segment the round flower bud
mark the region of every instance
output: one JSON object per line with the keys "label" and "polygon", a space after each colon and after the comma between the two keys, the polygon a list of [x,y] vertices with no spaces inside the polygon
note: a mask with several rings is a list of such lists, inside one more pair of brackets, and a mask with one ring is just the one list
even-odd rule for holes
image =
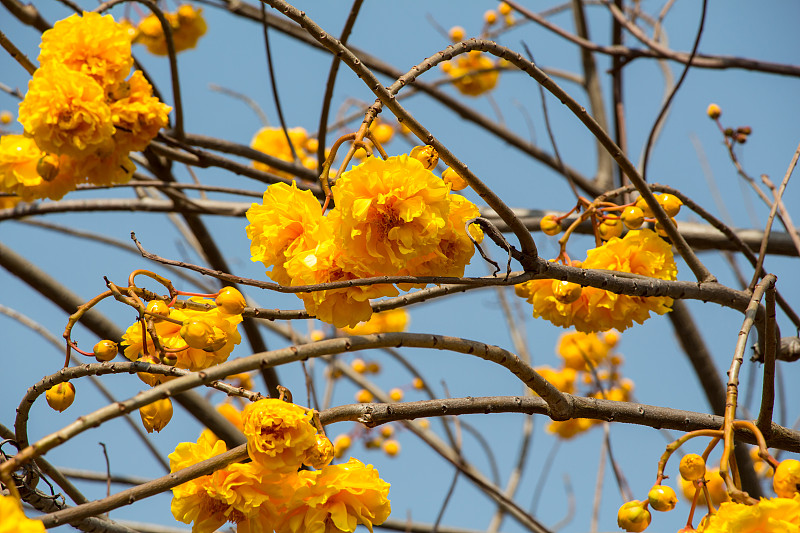
{"label": "round flower bud", "polygon": [[318,139],[313,138],[309,138],[306,142],[304,147],[306,151],[313,153],[317,152],[319,146],[319,142]]}
{"label": "round flower bud", "polygon": [[540,227],[543,233],[547,235],[552,236],[559,234],[562,230],[561,222],[557,219],[555,215],[547,215],[541,218]]}
{"label": "round flower bud", "polygon": [[139,411],[144,428],[149,434],[154,431],[159,432],[168,424],[172,417],[173,413],[173,408],[170,398],[165,398],[141,407]]}
{"label": "round flower bud", "polygon": [[310,448],[306,453],[306,457],[302,463],[306,465],[318,470],[328,465],[333,459],[335,455],[334,445],[331,442],[326,436],[317,433],[316,438],[316,445]]}
{"label": "round flower bud", "polygon": [[[657,234],[662,237],[667,237],[667,233],[664,227],[661,223],[657,221],[654,226],[654,230],[655,229]],[[674,218],[670,218],[671,221],[673,225],[677,227],[677,223]]]}
{"label": "round flower bud", "polygon": [[380,372],[381,371],[381,367],[379,363],[375,362],[369,362],[367,368],[367,372],[374,374],[376,374]]}
{"label": "round flower bud", "polygon": [[398,402],[402,401],[404,394],[402,389],[398,388],[394,388],[389,391],[389,395],[392,401],[397,402]]}
{"label": "round flower bud", "polygon": [[704,459],[699,454],[686,454],[681,460],[679,466],[679,470],[681,477],[687,481],[694,481],[703,478],[706,468]]}
{"label": "round flower bud", "polygon": [[226,287],[221,289],[215,299],[215,303],[222,316],[227,316],[240,315],[246,306],[245,300],[242,294],[236,289],[232,287]]}
{"label": "round flower bud", "polygon": [[424,388],[424,382],[422,378],[416,377],[415,377],[413,381],[413,387],[418,390],[420,390]]}
{"label": "round flower bud", "polygon": [[573,303],[580,298],[582,291],[582,287],[578,284],[566,281],[553,280],[552,287],[553,294],[556,300],[562,303],[567,304]]}
{"label": "round flower bud", "polygon": [[46,154],[38,160],[36,170],[39,176],[45,181],[49,182],[54,180],[58,176],[60,165],[60,161],[58,156],[53,154]]}
{"label": "round flower bud", "polygon": [[450,184],[452,191],[460,191],[466,188],[468,184],[456,171],[449,167],[442,172],[442,178],[444,182]]}
{"label": "round flower bud", "polygon": [[736,142],[743,144],[747,142],[748,137],[749,136],[743,133],[736,133],[735,138]]}
{"label": "round flower bud", "polygon": [[383,450],[388,456],[393,457],[397,455],[400,451],[400,446],[399,442],[393,439],[383,441],[382,448]]}
{"label": "round flower bud", "polygon": [[657,199],[669,217],[675,217],[680,210],[681,206],[683,205],[680,199],[673,195],[665,193],[657,196]]}
{"label": "round flower bud", "polygon": [[597,230],[599,237],[604,240],[609,240],[613,238],[621,236],[623,227],[623,225],[619,218],[606,218],[598,225]]}
{"label": "round flower bud", "polygon": [[643,531],[649,526],[651,519],[651,514],[645,506],[645,502],[635,500],[626,503],[622,505],[618,512],[618,526],[628,532],[637,533]]}
{"label": "round flower bud", "polygon": [[621,218],[626,227],[630,229],[638,229],[643,224],[645,216],[643,209],[635,205],[634,206],[630,206],[624,209],[621,215]]}
{"label": "round flower bud", "polygon": [[708,107],[706,112],[709,118],[716,120],[721,116],[721,110],[720,106],[714,103],[710,103]]}
{"label": "round flower bud", "polygon": [[394,433],[394,427],[391,425],[384,425],[383,427],[382,425],[380,432],[382,437],[387,438],[391,437]]}
{"label": "round flower bud", "polygon": [[148,303],[146,308],[147,312],[151,313],[158,316],[153,316],[153,320],[157,322],[161,319],[156,317],[168,317],[170,313],[170,309],[167,303],[163,300],[153,300]]}
{"label": "round flower bud", "polygon": [[355,398],[357,402],[362,403],[368,403],[372,402],[374,398],[371,392],[370,392],[365,389],[360,389],[356,394]]}
{"label": "round flower bud", "polygon": [[614,330],[609,330],[603,334],[603,338],[602,339],[605,344],[610,348],[615,347],[618,343],[620,339],[620,333]]}
{"label": "round flower bud", "polygon": [[785,498],[792,498],[800,492],[800,461],[793,459],[785,459],[779,464],[775,471],[773,479],[773,488],[778,497]]}
{"label": "round flower bud", "polygon": [[736,132],[742,134],[746,135],[750,135],[752,132],[752,128],[748,126],[745,126],[737,128]]}
{"label": "round flower bud", "polygon": [[498,6],[498,10],[501,14],[505,16],[510,14],[511,12],[511,8],[508,4],[504,2],[500,2]]}
{"label": "round flower bud", "polygon": [[13,120],[13,115],[10,111],[6,110],[2,110],[1,112],[0,110],[0,124],[5,125],[10,124]]}
{"label": "round flower bud", "polygon": [[351,446],[352,442],[351,438],[345,434],[341,434],[336,437],[333,443],[336,458],[341,458]]}
{"label": "round flower bud", "polygon": [[664,512],[673,510],[677,503],[677,496],[674,490],[668,486],[656,485],[648,492],[648,500],[651,507],[658,511]]}
{"label": "round flower bud", "polygon": [[484,14],[484,20],[486,24],[491,25],[495,24],[497,21],[497,14],[498,13],[493,10],[487,10]]}
{"label": "round flower bud", "polygon": [[75,387],[69,382],[63,382],[48,389],[45,394],[46,400],[49,406],[58,412],[62,412],[68,408],[73,403],[75,396]]}
{"label": "round flower bud", "polygon": [[375,126],[372,131],[373,136],[378,143],[383,144],[389,143],[392,139],[394,134],[394,128],[388,124],[382,123]]}
{"label": "round flower bud", "polygon": [[94,345],[93,352],[95,357],[98,362],[106,362],[114,359],[118,352],[118,344],[108,339],[100,341]]}
{"label": "round flower bud", "polygon": [[465,36],[465,31],[463,27],[457,26],[453,26],[449,31],[449,35],[450,39],[454,42],[458,42],[463,40]]}
{"label": "round flower bud", "polygon": [[360,374],[364,374],[367,370],[367,365],[364,360],[360,358],[355,358],[351,363],[351,368],[356,372]]}
{"label": "round flower bud", "polygon": [[640,208],[643,212],[644,216],[647,218],[652,218],[654,215],[652,211],[645,201],[643,197],[639,196],[635,202],[635,206]]}
{"label": "round flower bud", "polygon": [[195,319],[184,322],[180,330],[180,335],[190,347],[204,350],[214,343],[215,339],[213,326],[204,321],[199,319]]}
{"label": "round flower bud", "polygon": [[437,165],[439,158],[438,153],[434,147],[429,145],[423,146],[415,146],[409,153],[410,157],[419,160],[427,170],[433,169]]}
{"label": "round flower bud", "polygon": [[175,366],[178,361],[178,357],[177,353],[173,352],[165,352],[161,358],[161,362],[166,365]]}

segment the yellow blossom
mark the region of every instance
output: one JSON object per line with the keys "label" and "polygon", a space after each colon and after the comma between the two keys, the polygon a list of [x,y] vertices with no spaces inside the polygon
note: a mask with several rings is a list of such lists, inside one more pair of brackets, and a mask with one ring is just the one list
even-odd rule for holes
{"label": "yellow blossom", "polygon": [[8,495],[0,495],[0,533],[45,533],[45,528],[41,520],[35,520],[27,518],[24,513],[19,500],[12,496]]}
{"label": "yellow blossom", "polygon": [[21,135],[5,135],[0,138],[0,191],[19,195],[23,201],[29,201],[44,198],[59,200],[68,192],[75,189],[77,182],[82,181],[80,172],[75,161],[67,156],[60,156],[57,176],[49,181],[43,179],[37,171],[37,166],[40,160],[48,154],[41,151],[32,138]]}
{"label": "yellow blossom", "polygon": [[168,117],[171,107],[161,102],[154,96],[152,87],[141,71],[137,70],[116,94],[118,98],[110,104],[112,119],[116,132],[114,139],[117,145],[128,151],[135,151],[144,150],[152,139],[156,136],[159,130],[168,124]]}
{"label": "yellow blossom", "polygon": [[569,439],[592,428],[595,425],[599,423],[599,421],[585,418],[575,418],[564,421],[552,421],[547,425],[546,430],[550,433],[556,434],[563,439]]}
{"label": "yellow blossom", "polygon": [[780,533],[797,532],[800,528],[800,494],[792,498],[774,498],[770,499],[762,498],[756,505],[748,505],[731,502],[722,503],[716,513],[705,518],[698,528],[698,533]]}
{"label": "yellow blossom", "polygon": [[[219,413],[239,430],[243,432],[242,412],[228,401],[217,406],[216,409]],[[208,442],[212,445],[217,441],[220,440],[210,429],[207,428],[202,431],[198,441],[204,440]],[[232,375],[227,378],[231,379]]]}
{"label": "yellow blossom", "polygon": [[[649,317],[651,311],[661,315],[669,311],[673,300],[668,297],[641,297],[620,295],[592,287],[584,287],[576,301],[562,301],[553,292],[552,281],[548,279],[535,279],[516,286],[516,293],[533,304],[533,316],[545,318],[557,326],[572,327],[582,332],[606,331],[613,328],[622,331],[632,326],[633,322],[642,323]],[[624,238],[612,238],[601,246],[588,251],[586,260],[582,263],[572,264],[586,268],[628,272],[658,279],[675,280],[677,272],[670,245],[658,237],[654,231],[645,229],[629,231]]]}
{"label": "yellow blossom", "polygon": [[493,89],[498,82],[499,72],[494,62],[480,51],[473,50],[450,61],[442,64],[444,70],[453,81],[454,86],[463,94],[470,96],[478,96]]}
{"label": "yellow blossom", "polygon": [[567,367],[560,370],[556,370],[547,366],[540,367],[536,367],[534,370],[542,376],[546,380],[551,383],[554,387],[563,392],[572,394],[575,391],[576,371],[572,368]]}
{"label": "yellow blossom", "polygon": [[[290,483],[274,483],[269,481],[269,473],[256,463],[235,463],[206,476],[200,477],[173,488],[173,498],[171,508],[174,517],[180,522],[193,524],[192,533],[212,533],[228,522],[235,524],[243,531],[262,531],[265,516],[272,510],[270,519],[276,520],[278,515],[273,503],[289,500]],[[228,451],[223,441],[209,442],[202,440],[197,443],[180,443],[169,457],[172,473]]]}
{"label": "yellow blossom", "polygon": [[367,322],[363,322],[351,328],[344,328],[344,331],[352,335],[367,335],[376,333],[397,332],[405,331],[409,320],[408,312],[403,309],[395,309],[373,314]]}
{"label": "yellow blossom", "polygon": [[[222,315],[215,307],[207,311],[171,308],[169,318],[183,322],[195,319],[205,321],[217,334],[225,336],[226,342],[221,348],[211,351],[188,347],[186,341],[180,336],[181,324],[163,320],[154,323],[154,327],[159,339],[160,344],[167,349],[180,349],[176,352],[171,352],[177,359],[176,367],[197,371],[204,369],[227,360],[235,345],[242,341],[236,326],[242,321],[241,315]],[[142,324],[137,322],[128,328],[123,336],[124,354],[129,360],[135,361],[144,353],[142,337]],[[147,339],[147,353],[152,355],[156,353],[152,340],[148,332]],[[192,296],[190,300],[198,303],[213,304],[213,301]]]}
{"label": "yellow blossom", "polygon": [[381,479],[372,465],[365,465],[352,457],[347,463],[327,466],[321,470],[312,472],[304,471],[297,475],[310,481],[299,487],[293,498],[294,507],[290,509],[284,521],[275,529],[279,533],[316,533],[353,532],[358,524],[364,524],[371,532],[373,525],[381,525],[389,516],[392,507],[388,498],[389,484]]}
{"label": "yellow blossom", "polygon": [[322,219],[322,210],[319,202],[310,191],[298,189],[295,184],[276,183],[268,187],[263,196],[262,205],[253,203],[246,214],[250,223],[246,228],[247,235],[251,242],[251,261],[261,261],[267,269],[267,274],[277,283],[284,285],[291,285],[291,279],[286,272],[285,265],[286,261],[299,250],[311,248],[310,235]]}
{"label": "yellow blossom", "polygon": [[114,126],[103,88],[90,76],[73,70],[58,62],[50,62],[36,70],[28,86],[28,91],[19,108],[19,121],[41,149],[53,153],[81,157],[109,144],[114,133]]}
{"label": "yellow blossom", "polygon": [[[179,7],[177,13],[164,13],[165,17],[171,28],[173,41],[176,53],[195,47],[198,41],[207,31],[207,25],[200,8],[196,9],[187,3]],[[168,54],[167,43],[161,23],[153,13],[141,20],[136,29],[133,42],[145,45],[150,53],[163,56]]]}
{"label": "yellow blossom", "polygon": [[61,64],[67,68],[90,76],[104,88],[112,87],[123,80],[128,74],[133,63],[130,38],[124,26],[116,22],[111,15],[102,15],[92,12],[84,12],[82,16],[75,14],[63,20],[56,22],[52,29],[45,31],[42,36],[41,49],[39,60],[41,67],[51,63]]}
{"label": "yellow blossom", "polygon": [[[719,467],[707,469],[704,477],[713,505],[719,505],[723,502],[730,500],[724,481],[720,474]],[[678,484],[682,494],[685,499],[691,502],[695,495],[696,485],[689,481],[684,480],[681,476],[678,476]],[[701,488],[698,497],[698,506],[706,505],[705,493]]]}
{"label": "yellow blossom", "polygon": [[159,432],[168,424],[172,417],[173,413],[173,409],[171,401],[168,397],[151,403],[140,408],[139,410],[142,422],[144,427],[149,434],[154,431]]}
{"label": "yellow blossom", "polygon": [[243,431],[247,439],[247,447],[250,458],[272,472],[280,473],[296,471],[306,458],[311,449],[317,446],[316,430],[312,424],[312,412],[301,407],[278,399],[269,398],[256,401],[246,406],[242,413]]}
{"label": "yellow blossom", "polygon": [[610,348],[596,333],[592,333],[572,332],[563,334],[560,338],[556,351],[564,360],[565,366],[577,370],[588,370],[586,362],[587,360],[595,367],[605,360],[608,355]]}
{"label": "yellow blossom", "polygon": [[[251,141],[251,148],[288,162],[294,161],[292,152],[282,128],[274,128],[266,127],[258,131]],[[304,148],[308,140],[308,134],[304,128],[298,127],[288,129],[288,134],[299,161],[310,160],[316,165],[316,161],[305,152]],[[289,179],[294,177],[291,173],[279,170],[264,163],[254,162],[254,168]]]}
{"label": "yellow blossom", "polygon": [[125,183],[130,180],[136,167],[130,158],[128,150],[115,144],[101,147],[93,153],[82,158],[78,161],[80,173],[85,176],[87,181],[96,185],[109,185],[115,183]]}
{"label": "yellow blossom", "polygon": [[373,157],[343,174],[332,189],[336,209],[341,215],[338,231],[338,244],[353,259],[367,265],[367,269],[383,273],[392,274],[405,267],[409,261],[434,251],[437,247],[447,223],[450,206],[447,186],[417,160],[406,155],[383,159]]}

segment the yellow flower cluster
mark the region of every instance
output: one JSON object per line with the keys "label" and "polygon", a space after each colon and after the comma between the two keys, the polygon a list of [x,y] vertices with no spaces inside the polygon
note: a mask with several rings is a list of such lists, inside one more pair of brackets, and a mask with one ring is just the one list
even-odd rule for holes
{"label": "yellow flower cluster", "polygon": [[[617,333],[612,331],[600,336],[595,333],[585,333],[579,332],[567,333],[561,336],[556,351],[562,360],[562,367],[557,370],[550,367],[537,367],[536,371],[560,391],[571,394],[575,393],[578,382],[591,386],[587,396],[616,401],[628,401],[633,387],[631,380],[621,378],[618,369],[622,362],[621,356],[610,353],[611,349],[618,343],[619,337]],[[600,421],[590,419],[578,418],[564,421],[553,421],[548,424],[547,431],[555,434],[564,439],[568,439],[588,430]]]}
{"label": "yellow flower cluster", "polygon": [[[473,253],[473,245],[464,228],[467,221],[480,215],[477,207],[462,196],[450,194],[450,187],[413,157],[402,155],[386,159],[372,158],[342,174],[331,190],[336,207],[324,217],[318,201],[310,191],[301,191],[293,184],[274,184],[265,192],[262,205],[253,204],[247,213],[252,261],[261,261],[268,269],[267,274],[276,282],[285,285],[310,285],[378,276],[406,275],[429,276],[461,276]],[[309,313],[340,328],[368,321],[373,314],[369,299],[397,295],[398,291],[393,285],[381,284],[298,294]],[[476,225],[470,225],[470,234],[479,242],[483,234]]]}
{"label": "yellow flower cluster", "polygon": [[792,498],[761,498],[756,505],[748,505],[731,502],[722,503],[717,512],[705,518],[701,523],[697,531],[701,533],[776,533],[796,532],[800,529],[800,493]]}
{"label": "yellow flower cluster", "polygon": [[[537,279],[515,286],[516,294],[533,304],[533,317],[543,318],[560,327],[574,327],[581,332],[594,332],[615,329],[622,331],[632,326],[634,321],[641,324],[650,317],[650,311],[661,314],[671,311],[672,299],[668,297],[641,297],[620,295],[592,287],[581,287],[577,284],[559,280]],[[663,240],[651,229],[629,231],[624,238],[613,237],[599,247],[587,251],[587,259],[581,263],[573,262],[573,266],[581,266],[588,269],[599,269],[631,273],[659,279],[676,280],[677,271],[670,245]]]}
{"label": "yellow flower cluster", "polygon": [[42,521],[30,519],[25,516],[19,500],[12,496],[0,495],[0,533],[45,533],[45,528]]}
{"label": "yellow flower cluster", "polygon": [[[177,13],[164,13],[172,31],[172,37],[176,53],[189,49],[194,49],[198,41],[207,31],[207,26],[202,14],[202,9],[196,9],[187,3],[179,6]],[[160,21],[153,13],[140,21],[133,33],[133,42],[145,45],[151,54],[163,56],[168,55],[166,38]]]}
{"label": "yellow flower cluster", "polygon": [[397,332],[405,331],[409,320],[408,312],[403,309],[394,309],[373,314],[371,318],[366,322],[362,322],[351,328],[344,328],[345,332],[351,335],[366,335],[378,333]]}
{"label": "yellow flower cluster", "polygon": [[115,22],[112,16],[85,12],[82,16],[74,15],[58,22],[42,36],[40,64],[28,86],[28,91],[19,108],[19,120],[25,130],[25,136],[10,135],[0,138],[0,191],[17,194],[25,201],[46,197],[56,200],[83,182],[101,185],[126,182],[136,169],[129,157],[129,151],[142,150],[166,123],[170,108],[152,95],[152,88],[139,70],[126,80],[133,63],[130,48],[130,37],[122,25]]}
{"label": "yellow flower cluster", "polygon": [[[310,139],[305,129],[300,127],[288,129],[288,133],[292,146],[287,142],[286,135],[282,128],[276,128],[264,127],[256,133],[251,142],[251,148],[288,162],[294,161],[292,150],[293,147],[299,161],[305,167],[317,171],[317,160],[313,155],[318,145],[317,139]],[[252,163],[256,169],[271,173],[289,179],[294,178],[291,173],[277,169],[261,162]]]}
{"label": "yellow flower cluster", "polygon": [[453,84],[462,94],[470,96],[478,96],[491,90],[496,86],[499,78],[499,62],[495,62],[480,51],[474,50],[448,61],[441,63],[440,67],[452,80]]}
{"label": "yellow flower cluster", "polygon": [[[218,307],[206,311],[202,310],[166,308],[163,315],[171,320],[165,320],[154,317],[153,324],[160,345],[167,350],[167,354],[176,359],[174,366],[194,371],[198,371],[226,361],[234,348],[242,339],[236,327],[242,320],[241,314],[229,315]],[[136,322],[128,328],[123,336],[124,354],[131,361],[159,362],[156,348],[148,332],[146,346],[143,340],[143,328],[141,322]],[[170,378],[160,375],[140,373],[139,377],[149,385],[154,386]],[[189,301],[204,304],[214,304],[212,300],[192,296]],[[162,301],[153,301],[148,306],[148,310],[158,309],[167,305]]]}
{"label": "yellow flower cluster", "polygon": [[[172,513],[178,521],[193,524],[193,533],[211,533],[227,523],[237,524],[237,531],[290,533],[311,532],[318,533],[353,532],[358,524],[363,524],[372,530],[373,524],[380,524],[388,518],[391,509],[388,497],[389,484],[380,479],[374,468],[353,458],[344,464],[330,465],[334,452],[331,442],[311,424],[312,413],[301,407],[275,399],[263,399],[248,405],[241,414],[239,424],[247,438],[250,462],[233,464],[212,474],[187,482],[173,489]],[[204,433],[197,443],[181,443],[170,456],[171,471],[175,472],[226,451],[225,443]],[[316,469],[298,471],[303,464]]]}

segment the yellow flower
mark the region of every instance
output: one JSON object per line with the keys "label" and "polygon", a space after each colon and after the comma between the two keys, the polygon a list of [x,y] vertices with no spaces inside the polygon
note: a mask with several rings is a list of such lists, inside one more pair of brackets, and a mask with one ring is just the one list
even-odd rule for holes
{"label": "yellow flower", "polygon": [[[162,320],[155,322],[154,327],[162,347],[169,349],[183,348],[170,354],[177,357],[177,362],[174,366],[194,371],[198,371],[220,363],[227,360],[235,345],[242,341],[236,326],[242,321],[241,315],[223,315],[215,308],[205,311],[170,308],[169,318],[183,322],[195,319],[201,320],[211,326],[217,334],[225,336],[226,342],[221,348],[211,351],[188,347],[186,342],[180,335],[181,325],[168,321]],[[128,328],[123,337],[123,344],[127,345],[124,350],[124,354],[129,360],[136,361],[143,353],[142,328],[141,323],[137,322]],[[156,354],[152,340],[147,334],[147,354]],[[190,300],[198,303],[213,304],[213,301],[192,296]]]}
{"label": "yellow flower", "polygon": [[395,309],[374,314],[367,322],[363,322],[351,328],[344,328],[344,331],[351,335],[367,335],[376,333],[397,332],[401,332],[406,329],[409,319],[408,313],[403,309]]}
{"label": "yellow flower", "polygon": [[75,189],[77,183],[83,181],[81,172],[75,160],[66,156],[59,156],[58,172],[55,178],[49,181],[44,180],[37,171],[37,166],[42,157],[48,155],[40,150],[32,138],[21,135],[7,135],[0,137],[0,191],[17,194],[25,201],[31,201],[36,199],[47,198],[59,200],[68,192]]}
{"label": "yellow flower", "polygon": [[563,439],[569,439],[592,428],[595,425],[599,423],[599,421],[585,418],[575,418],[564,421],[552,421],[547,425],[546,430],[550,433],[556,434]]}
{"label": "yellow flower", "polygon": [[782,533],[797,532],[800,528],[800,494],[793,498],[776,498],[768,499],[762,498],[756,505],[748,505],[731,502],[722,503],[716,513],[705,518],[697,529],[699,533]]}
{"label": "yellow flower", "polygon": [[[725,483],[720,474],[719,467],[707,469],[704,477],[713,504],[718,506],[722,503],[731,500],[726,489]],[[691,502],[694,497],[696,487],[692,482],[684,480],[682,476],[678,476],[678,484],[682,494],[685,499]],[[706,502],[704,491],[700,489],[697,506],[704,506]]]}
{"label": "yellow flower", "polygon": [[773,489],[779,497],[790,498],[799,493],[800,493],[800,461],[793,459],[782,460],[775,471],[773,479]]}
{"label": "yellow flower", "polygon": [[442,64],[443,69],[453,80],[454,86],[463,94],[470,96],[478,96],[493,89],[497,84],[499,77],[499,71],[494,62],[479,51],[473,50],[450,61]]}
{"label": "yellow flower", "polygon": [[[615,329],[622,331],[633,325],[634,321],[641,324],[649,317],[651,311],[661,315],[669,311],[673,300],[668,297],[640,297],[620,295],[592,287],[584,287],[576,300],[566,299],[554,293],[552,280],[538,279],[529,281],[515,287],[517,295],[526,299],[533,304],[533,316],[545,318],[554,324],[565,328],[573,326],[579,331],[587,333]],[[601,246],[587,251],[587,259],[581,265],[585,268],[629,272],[654,278],[675,280],[677,272],[670,245],[658,237],[655,232],[646,229],[629,231],[624,238],[612,238]],[[573,262],[574,267],[581,264]]]}
{"label": "yellow flower", "polygon": [[268,187],[264,194],[262,205],[252,204],[246,214],[250,223],[246,228],[247,235],[251,242],[251,261],[261,261],[268,269],[272,266],[272,271],[267,270],[267,274],[277,283],[284,285],[291,285],[291,279],[286,272],[285,265],[286,261],[299,250],[307,249],[313,246],[310,236],[322,219],[322,210],[319,202],[310,191],[298,189],[294,184],[277,183]]}
{"label": "yellow flower", "polygon": [[[251,141],[251,148],[288,162],[294,161],[291,149],[286,139],[286,135],[282,128],[273,128],[267,127],[258,131]],[[304,150],[308,140],[308,134],[304,128],[299,127],[288,129],[288,134],[299,161],[305,162],[307,160],[316,167],[316,160],[310,157]],[[289,179],[294,177],[291,173],[279,170],[264,163],[254,162],[253,166],[257,169]]]}
{"label": "yellow flower", "polygon": [[[286,483],[272,483],[269,474],[256,463],[235,463],[204,477],[197,478],[174,488],[171,509],[174,517],[185,524],[193,523],[192,533],[212,533],[227,522],[237,524],[239,531],[260,531],[264,521],[263,517],[273,505],[273,501],[280,502],[287,499],[290,485]],[[209,442],[202,440],[197,443],[180,443],[169,457],[172,473],[225,452],[226,447],[223,441]],[[273,519],[278,514],[273,511]]]}
{"label": "yellow flower", "polygon": [[172,417],[173,413],[173,409],[171,401],[168,397],[157,401],[144,406],[139,409],[141,420],[146,431],[151,434],[153,431],[160,432],[168,424]]}
{"label": "yellow flower", "polygon": [[379,477],[378,472],[370,465],[365,465],[352,457],[347,463],[327,466],[321,470],[312,472],[304,471],[299,473],[300,477],[306,479],[308,483],[299,487],[293,498],[294,508],[289,511],[284,521],[275,529],[279,533],[316,533],[353,532],[358,524],[364,524],[371,532],[374,525],[380,525],[389,517],[391,506],[388,495],[390,485]]}
{"label": "yellow flower", "polygon": [[271,398],[257,401],[247,405],[242,413],[243,431],[247,439],[248,454],[253,461],[258,463],[271,472],[280,473],[296,471],[305,460],[308,453],[317,446],[316,428],[311,424],[312,412],[294,404]]}
{"label": "yellow flower", "polygon": [[337,211],[341,214],[338,232],[338,244],[353,260],[363,263],[366,269],[391,275],[406,267],[409,261],[434,251],[438,246],[448,221],[450,207],[448,187],[417,160],[406,155],[386,159],[372,158],[342,174],[332,189]]}
{"label": "yellow flower", "polygon": [[575,390],[575,383],[577,375],[576,371],[572,368],[567,367],[560,370],[556,370],[548,366],[543,366],[533,369],[560,391],[572,394]]}
{"label": "yellow flower", "polygon": [[110,109],[106,102],[104,90],[93,78],[80,72],[72,70],[60,63],[52,62],[44,65],[35,72],[28,86],[28,91],[19,108],[19,121],[41,149],[51,153],[82,157],[110,143],[114,132]]}
{"label": "yellow flower", "polygon": [[[291,280],[291,285],[309,285],[369,277],[379,274],[360,269],[364,266],[353,262],[351,257],[334,241],[334,230],[339,225],[337,209],[322,219],[311,237],[316,240],[309,249],[295,253],[286,263],[286,271]],[[353,327],[359,323],[368,321],[373,313],[369,299],[385,296],[396,296],[398,292],[394,286],[389,284],[380,284],[297,294],[303,301],[307,312],[317,318],[338,328]]]}
{"label": "yellow flower", "polygon": [[588,370],[586,360],[590,361],[595,367],[606,359],[609,353],[610,347],[594,333],[572,332],[574,333],[566,333],[561,336],[556,351],[563,359],[566,367],[581,371]]}
{"label": "yellow flower", "polygon": [[42,521],[38,520],[29,519],[25,516],[19,500],[12,496],[0,495],[0,533],[45,533],[45,528]]}
{"label": "yellow flower", "polygon": [[[170,25],[176,53],[185,50],[194,48],[199,40],[207,31],[207,25],[202,15],[202,9],[196,9],[187,3],[179,7],[177,13],[165,13],[166,18]],[[134,42],[144,44],[150,53],[163,56],[168,54],[166,40],[161,23],[154,14],[150,14],[139,22],[134,37]]]}
{"label": "yellow flower", "polygon": [[60,64],[71,70],[90,76],[104,88],[108,88],[122,81],[129,73],[133,63],[130,38],[123,25],[117,23],[111,15],[102,15],[92,12],[84,12],[82,16],[75,14],[63,20],[56,22],[52,29],[45,31],[42,36],[41,49],[39,60],[41,67],[53,63]]}
{"label": "yellow flower", "polygon": [[77,160],[78,172],[85,177],[88,182],[97,185],[109,185],[115,183],[127,183],[131,178],[136,168],[135,164],[130,159],[128,150],[113,143],[112,145],[100,148],[94,153]]}
{"label": "yellow flower", "polygon": [[157,134],[159,130],[168,124],[168,115],[172,108],[161,102],[152,93],[152,87],[139,69],[129,78],[116,93],[117,98],[110,105],[112,120],[116,130],[114,138],[117,145],[128,151],[135,151],[144,150],[149,143]]}

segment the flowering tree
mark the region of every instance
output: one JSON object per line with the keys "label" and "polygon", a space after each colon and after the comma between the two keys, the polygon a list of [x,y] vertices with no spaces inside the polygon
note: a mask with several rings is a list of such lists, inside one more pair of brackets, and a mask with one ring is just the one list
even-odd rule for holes
{"label": "flowering tree", "polygon": [[[420,531],[610,529],[642,532],[650,525],[704,531],[793,531],[800,527],[800,433],[796,430],[799,339],[792,270],[800,249],[787,188],[800,152],[785,127],[795,125],[797,105],[786,89],[800,74],[788,61],[704,51],[726,17],[707,6],[645,6],[638,2],[571,2],[540,13],[515,2],[465,7],[458,21],[446,6],[305,6],[305,12],[282,0],[253,4],[223,0],[175,6],[142,0],[81,7],[65,0],[48,6],[3,0],[4,93],[0,153],[0,221],[20,231],[1,242],[3,331],[8,331],[0,419],[0,531],[38,531],[68,523],[83,531],[174,531],[175,520],[198,532],[353,531],[359,526]],[[696,177],[703,173],[672,124],[697,122],[716,171],[739,181],[742,193],[724,186],[716,209]],[[717,70],[736,71],[737,87],[747,93],[749,76],[770,82],[759,115],[736,98],[707,89],[732,85]],[[752,221],[728,214],[724,204],[746,206]],[[589,27],[611,27],[610,36],[592,40]],[[552,468],[570,474],[563,485],[548,477]],[[706,161],[702,141],[695,137],[697,160]],[[661,102],[642,88],[664,90]],[[669,44],[673,28],[684,47]],[[98,457],[95,436],[105,441]]]}

